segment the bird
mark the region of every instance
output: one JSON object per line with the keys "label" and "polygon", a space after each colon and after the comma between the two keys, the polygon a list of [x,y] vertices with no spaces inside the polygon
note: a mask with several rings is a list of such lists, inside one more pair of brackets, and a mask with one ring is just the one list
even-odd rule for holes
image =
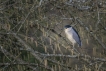
{"label": "bird", "polygon": [[71,26],[70,25],[66,25],[64,26],[65,30],[65,33],[67,38],[72,42],[73,46],[74,49],[74,46],[77,42],[81,48],[82,45],[81,40],[79,35],[77,31]]}

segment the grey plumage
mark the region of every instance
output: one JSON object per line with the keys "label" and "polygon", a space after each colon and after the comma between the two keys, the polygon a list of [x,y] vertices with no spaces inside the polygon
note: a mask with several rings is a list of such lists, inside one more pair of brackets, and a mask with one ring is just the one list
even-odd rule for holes
{"label": "grey plumage", "polygon": [[66,25],[65,27],[65,31],[67,38],[73,43],[73,47],[76,42],[77,44],[78,42],[79,46],[81,46],[81,42],[80,37],[78,33],[74,28],[69,25]]}

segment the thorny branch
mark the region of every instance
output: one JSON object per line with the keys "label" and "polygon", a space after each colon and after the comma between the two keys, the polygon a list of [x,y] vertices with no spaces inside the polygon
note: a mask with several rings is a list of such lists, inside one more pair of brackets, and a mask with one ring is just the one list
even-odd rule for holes
{"label": "thorny branch", "polygon": [[[10,65],[14,65],[18,64],[25,65],[32,69],[32,70],[36,71],[38,66],[40,66],[52,71],[52,69],[51,68],[47,66],[45,67],[43,63],[43,65],[41,64],[30,63],[26,62],[19,58],[16,57],[18,56],[10,54],[8,51],[1,46],[0,45],[1,49],[0,51],[4,53],[6,55],[12,58],[17,61],[19,62],[17,63],[16,63],[13,61],[10,62],[12,63],[0,63],[0,65],[6,65],[6,66]],[[34,66],[33,67],[33,65],[34,65]],[[36,67],[35,68],[35,66],[36,66]]]}
{"label": "thorny branch", "polygon": [[[31,38],[37,42],[36,44],[40,46],[36,47],[34,45],[34,48],[40,48],[40,50],[43,50],[44,46],[47,46],[49,49],[50,47],[54,48],[56,44],[60,45],[61,48],[66,48],[65,44],[62,44],[62,42],[57,40],[53,39],[52,40],[53,42],[57,42],[58,41],[58,43],[54,43],[50,44],[50,46],[44,43],[47,42],[38,38],[44,38],[42,34],[39,33],[42,33],[42,29],[44,29],[43,32],[45,32],[49,34],[52,32],[52,35],[55,35],[54,34],[63,40],[69,45],[66,46],[70,46],[70,43],[66,41],[66,37],[63,37],[63,36],[60,31],[58,34],[57,26],[58,26],[60,30],[60,25],[62,25],[62,29],[67,22],[63,22],[63,20],[69,20],[71,23],[71,21],[79,24],[88,32],[86,33],[90,33],[90,34],[105,50],[106,48],[106,47],[104,43],[92,32],[90,32],[90,28],[84,23],[83,24],[83,20],[80,20],[80,18],[86,15],[81,14],[81,17],[80,17],[78,18],[74,17],[78,15],[80,11],[85,14],[88,13],[85,11],[91,11],[91,13],[95,5],[94,1],[90,0],[89,1],[85,0],[69,0],[69,2],[67,2],[64,0],[60,2],[59,2],[55,0],[51,1],[45,0],[40,0],[36,1],[30,0],[33,2],[31,3],[30,1],[26,2],[26,3],[29,7],[28,8],[30,9],[26,9],[27,7],[26,8],[25,6],[25,11],[28,10],[26,15],[22,16],[22,18],[17,18],[17,23],[19,24],[16,24],[12,22],[12,26],[10,20],[11,19],[7,19],[9,20],[8,23],[13,27],[10,27],[10,31],[6,30],[5,33],[3,29],[3,33],[0,32],[0,45],[3,45],[3,46],[4,47],[0,46],[1,48],[0,50],[4,55],[10,62],[5,63],[7,62],[0,63],[0,66],[8,67],[11,65],[24,65],[31,69],[37,71],[35,70],[41,71],[38,69],[40,69],[39,67],[45,68],[45,69],[53,71],[53,70],[60,71],[62,70],[60,69],[65,69],[62,71],[71,71],[69,70],[76,71],[81,71],[79,70],[88,71],[85,69],[90,68],[92,69],[90,70],[94,70],[94,68],[97,68],[98,70],[103,69],[103,64],[105,64],[106,60],[105,58],[99,57],[94,57],[89,55],[83,54],[77,54],[75,51],[73,55],[65,53],[60,54],[60,53],[44,53],[41,51],[36,50],[32,49],[32,46],[28,45],[26,41],[25,41],[20,37],[20,33],[25,33],[21,35],[24,35],[23,37],[30,35],[30,34],[26,35],[26,29],[27,31],[27,33],[31,33]],[[33,57],[37,60],[37,63],[30,63],[25,61],[14,54],[11,54],[11,49],[7,46],[13,42],[15,43],[18,41],[15,41],[9,37],[8,39],[7,37],[8,35],[12,37],[15,37],[22,46],[24,51],[29,52],[30,52]],[[106,13],[101,11],[100,12],[99,6],[103,8],[105,8],[106,7],[101,5],[97,0],[96,3],[97,12],[96,16],[98,13],[97,20],[97,26],[100,25],[101,19],[101,13],[104,14]],[[82,67],[75,65],[77,66],[67,65],[71,63],[71,60],[70,60],[68,64],[66,64],[66,60],[63,59],[71,59],[75,59],[81,62],[85,66],[80,66]],[[4,6],[2,7],[4,8],[0,8],[0,14],[5,14],[0,18],[5,18],[4,16],[6,14],[11,14],[11,12],[9,11],[5,12],[4,9],[8,8]],[[3,38],[1,37],[2,33],[7,35],[3,36],[5,41],[9,41],[8,40],[12,42],[8,43],[10,42],[6,42],[7,47],[7,49],[4,48],[5,42],[3,41],[2,40]],[[26,23],[26,20],[30,21],[28,18],[30,18],[35,20],[34,21],[34,22],[31,20],[31,23],[28,22],[27,29],[24,27],[27,26],[23,23]],[[17,5],[19,4],[16,2],[13,4],[8,5],[8,7],[10,7],[16,4],[16,7],[14,7],[14,11],[16,8],[20,8],[20,6],[18,7]],[[0,7],[10,0],[5,0],[7,1],[2,2],[0,6]],[[14,21],[14,16],[8,16],[10,17],[5,17],[8,18],[12,18],[12,21]],[[51,39],[53,37],[49,35],[48,35],[46,37]],[[4,21],[0,21],[2,24],[7,23]],[[50,27],[49,27],[45,25],[48,23],[49,23]],[[51,18],[52,20],[48,19],[51,17],[54,17],[55,14],[55,18]],[[29,29],[29,24],[32,24],[31,25],[31,29]],[[15,45],[16,44],[11,44],[13,45],[9,47],[14,47]],[[16,33],[11,33],[14,29]],[[24,3],[21,4],[21,8],[24,8],[24,7],[22,7]],[[104,25],[102,25],[106,31],[106,28]],[[35,29],[33,31],[32,29],[33,25]],[[21,48],[20,46],[16,45],[16,47]],[[52,28],[51,28],[54,24],[56,26]],[[77,12],[78,13],[77,15],[73,12]],[[23,20],[21,23],[19,19]],[[1,23],[0,25],[0,30],[1,32]],[[92,3],[88,4],[86,3],[90,2]],[[21,11],[19,9],[17,13]],[[60,20],[61,18],[61,22],[59,21],[59,22],[57,21]],[[22,50],[19,49],[20,53]],[[25,29],[21,31],[20,29]],[[34,35],[33,37],[32,33],[34,33]],[[84,2],[86,5],[83,5]],[[32,6],[30,7],[29,5],[30,5]],[[92,12],[95,13],[95,11]],[[53,14],[50,13],[54,12],[53,13]],[[57,25],[57,22],[59,23]],[[50,32],[50,33],[48,32],[49,30]],[[11,59],[12,57],[13,59],[13,60]],[[38,27],[40,28],[35,28]],[[61,11],[61,15],[60,13]],[[68,16],[67,14],[68,12]],[[49,14],[49,18],[48,16]],[[25,32],[23,32],[24,30]],[[1,43],[3,42],[3,44]],[[104,70],[106,70],[105,68]],[[46,5],[47,4],[49,5]],[[71,8],[72,7],[74,8]],[[15,14],[15,11],[14,12]],[[45,12],[47,13],[44,13]],[[84,17],[83,18],[84,20]],[[63,23],[65,24],[62,24]],[[17,30],[19,31],[16,31]],[[29,31],[30,30],[32,31]],[[36,38],[35,36],[36,35]],[[34,38],[35,37],[35,40]],[[63,45],[65,46],[62,46]],[[105,53],[104,54],[105,56]],[[62,59],[59,59],[60,58]]]}

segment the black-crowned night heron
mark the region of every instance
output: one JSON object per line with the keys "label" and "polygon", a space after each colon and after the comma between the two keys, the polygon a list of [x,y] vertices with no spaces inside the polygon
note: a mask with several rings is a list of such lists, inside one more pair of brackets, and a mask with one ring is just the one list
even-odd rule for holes
{"label": "black-crowned night heron", "polygon": [[75,44],[76,43],[80,44],[78,45],[81,46],[81,42],[80,37],[78,33],[72,26],[68,25],[67,25],[63,28],[65,28],[65,32],[68,39],[72,42],[73,46],[73,49]]}

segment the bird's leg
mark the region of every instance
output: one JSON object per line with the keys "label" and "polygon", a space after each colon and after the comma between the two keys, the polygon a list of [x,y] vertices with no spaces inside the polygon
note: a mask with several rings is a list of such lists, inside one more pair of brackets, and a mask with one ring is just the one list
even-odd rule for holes
{"label": "bird's leg", "polygon": [[73,51],[74,49],[74,42],[73,44]]}
{"label": "bird's leg", "polygon": [[76,51],[78,50],[74,48],[75,44],[73,42],[73,50],[74,50],[78,53],[80,52]]}
{"label": "bird's leg", "polygon": [[84,54],[85,53],[83,48],[81,46],[81,48],[82,53],[80,54]]}

